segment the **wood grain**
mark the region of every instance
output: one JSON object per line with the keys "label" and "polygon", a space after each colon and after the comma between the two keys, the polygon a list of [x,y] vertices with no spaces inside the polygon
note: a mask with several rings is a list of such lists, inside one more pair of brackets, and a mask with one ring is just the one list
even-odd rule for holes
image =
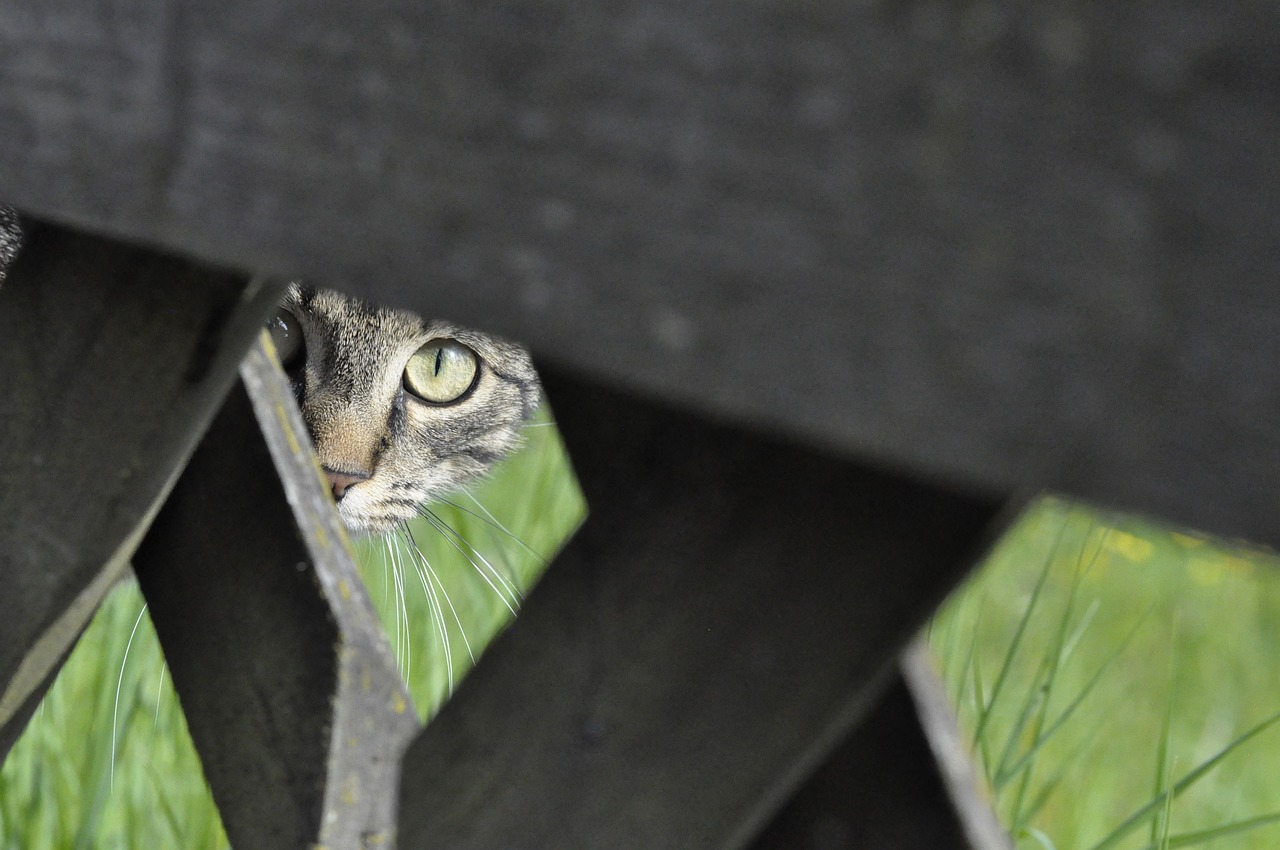
{"label": "wood grain", "polygon": [[197,0],[10,0],[0,15],[0,195],[34,212],[216,260],[298,276],[524,339],[546,362],[835,451],[995,489],[1046,488],[1278,544],[1280,302],[1276,296],[1279,156],[1280,6],[1268,0],[1142,2],[1124,5],[736,0],[591,3],[580,0],[375,0]]}

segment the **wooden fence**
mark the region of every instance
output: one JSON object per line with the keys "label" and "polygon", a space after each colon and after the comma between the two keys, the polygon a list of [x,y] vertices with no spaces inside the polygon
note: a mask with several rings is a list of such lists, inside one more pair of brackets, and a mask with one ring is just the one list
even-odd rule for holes
{"label": "wooden fence", "polygon": [[[1280,490],[1280,306],[1276,162],[1280,162],[1280,7],[1267,1],[1093,6],[1045,3],[499,0],[446,2],[13,0],[0,9],[0,195],[30,215],[28,240],[0,294],[0,745],[6,752],[107,587],[133,560],[233,847],[791,848],[813,846],[815,825],[837,820],[850,847],[1007,847],[973,784],[938,691],[908,640],[1024,494],[1044,487],[1274,545]],[[522,611],[438,718],[419,732],[305,448],[304,434],[281,376],[252,340],[288,275],[510,335],[531,345],[592,513]]]}

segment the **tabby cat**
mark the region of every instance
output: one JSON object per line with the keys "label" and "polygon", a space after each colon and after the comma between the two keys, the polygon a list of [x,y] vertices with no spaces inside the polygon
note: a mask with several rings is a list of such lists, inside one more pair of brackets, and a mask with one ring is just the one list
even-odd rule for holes
{"label": "tabby cat", "polygon": [[521,428],[540,402],[539,382],[527,352],[518,346],[438,320],[425,320],[409,312],[374,307],[340,293],[293,284],[279,311],[267,322],[281,361],[291,382],[342,519],[351,530],[378,533],[390,531],[418,514],[420,505],[485,475],[497,462],[519,444]]}
{"label": "tabby cat", "polygon": [[[266,323],[293,388],[341,517],[353,532],[388,533],[416,515],[425,502],[479,479],[520,443],[520,430],[539,404],[540,386],[527,352],[519,346],[439,320],[426,320],[403,310],[382,309],[333,291],[292,284],[278,312]],[[0,206],[0,284],[23,239],[17,217],[12,209]]]}

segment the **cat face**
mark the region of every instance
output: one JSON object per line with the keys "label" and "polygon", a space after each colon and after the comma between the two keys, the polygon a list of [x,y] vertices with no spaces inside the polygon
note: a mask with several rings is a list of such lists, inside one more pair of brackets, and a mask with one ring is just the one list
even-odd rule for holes
{"label": "cat face", "polygon": [[351,530],[383,534],[416,515],[421,504],[480,478],[520,442],[520,429],[539,403],[540,388],[528,354],[521,347],[440,321],[426,320],[406,311],[377,308],[340,293],[294,285],[268,326],[294,390],[342,519]]}

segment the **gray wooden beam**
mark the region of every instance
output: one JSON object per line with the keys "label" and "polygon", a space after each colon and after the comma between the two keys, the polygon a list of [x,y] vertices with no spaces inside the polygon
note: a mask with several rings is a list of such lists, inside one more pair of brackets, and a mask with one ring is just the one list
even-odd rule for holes
{"label": "gray wooden beam", "polygon": [[917,637],[899,661],[900,674],[911,695],[914,712],[918,720],[922,738],[926,741],[941,784],[956,814],[958,823],[969,845],[977,850],[1012,850],[1012,841],[992,808],[992,792],[980,775],[969,745],[964,739],[956,712],[925,641]]}
{"label": "gray wooden beam", "polygon": [[504,0],[500,2],[172,0],[8,0],[0,15],[0,196],[49,215],[246,267],[271,269],[508,333],[533,345],[541,357],[615,385],[656,392],[691,409],[761,426],[834,450],[996,488],[1046,487],[1278,544],[1280,429],[1274,364],[1280,361],[1276,187],[1280,6],[1270,0],[1183,0],[1124,4],[867,2],[759,0]]}
{"label": "gray wooden beam", "polygon": [[240,367],[245,384],[232,392],[137,552],[134,563],[193,738],[233,847],[240,850],[326,847],[345,850],[379,850],[394,846],[395,800],[402,750],[419,727],[416,715],[354,561],[347,536],[323,483],[289,384],[261,343]]}
{"label": "gray wooden beam", "polygon": [[958,740],[952,709],[918,642],[908,651],[876,705],[750,845],[750,850],[867,850],[872,847],[899,850],[1012,850],[1013,845],[979,788],[968,751],[954,746]]}
{"label": "gray wooden beam", "polygon": [[553,371],[544,375],[547,391],[590,508],[589,518],[532,593],[520,616],[408,751],[401,795],[403,848],[727,848],[743,846],[799,786],[872,703],[894,655],[970,563],[998,505],[995,500],[926,485],[730,427],[717,425]]}
{"label": "gray wooden beam", "polygon": [[25,249],[0,288],[0,578],[0,757],[7,753],[65,655],[108,588],[124,569],[147,525],[232,380],[241,355],[280,295],[279,288],[245,283],[244,277],[55,227],[32,226]]}

